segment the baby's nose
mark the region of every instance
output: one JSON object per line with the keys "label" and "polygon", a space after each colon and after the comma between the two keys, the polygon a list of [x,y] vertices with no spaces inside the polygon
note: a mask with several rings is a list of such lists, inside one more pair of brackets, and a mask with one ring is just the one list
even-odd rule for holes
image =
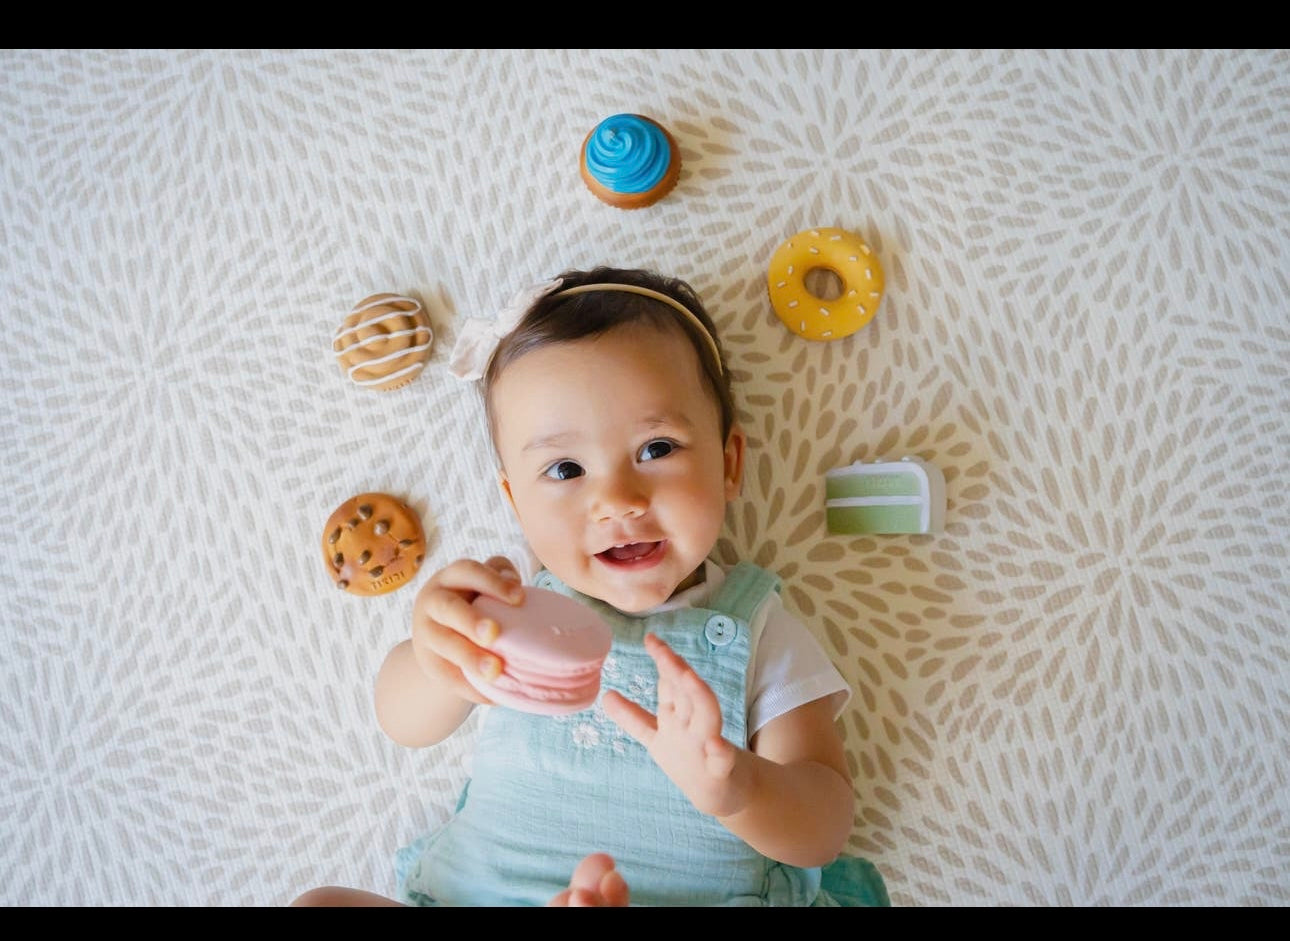
{"label": "baby's nose", "polygon": [[639,475],[631,473],[622,473],[603,478],[602,483],[597,493],[594,514],[597,520],[602,521],[624,518],[634,518],[643,515],[649,504],[648,494]]}

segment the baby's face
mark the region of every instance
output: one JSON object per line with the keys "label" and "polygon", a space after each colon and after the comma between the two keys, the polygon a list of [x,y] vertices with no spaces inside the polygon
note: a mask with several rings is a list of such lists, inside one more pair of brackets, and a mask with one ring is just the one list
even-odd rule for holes
{"label": "baby's face", "polygon": [[546,346],[527,353],[507,367],[492,388],[497,450],[503,466],[503,481],[530,546],[542,563],[569,586],[627,612],[641,611],[667,600],[700,566],[720,535],[727,503],[739,493],[744,438],[737,428],[722,442],[718,404],[704,386],[697,353],[681,333],[646,326],[628,326],[592,338]]}

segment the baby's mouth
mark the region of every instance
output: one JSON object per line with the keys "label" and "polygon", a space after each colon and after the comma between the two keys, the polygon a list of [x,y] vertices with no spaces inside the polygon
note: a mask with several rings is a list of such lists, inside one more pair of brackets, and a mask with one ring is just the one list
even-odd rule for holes
{"label": "baby's mouth", "polygon": [[662,550],[665,540],[655,542],[637,542],[614,546],[596,554],[597,558],[607,563],[615,565],[628,565],[651,559]]}

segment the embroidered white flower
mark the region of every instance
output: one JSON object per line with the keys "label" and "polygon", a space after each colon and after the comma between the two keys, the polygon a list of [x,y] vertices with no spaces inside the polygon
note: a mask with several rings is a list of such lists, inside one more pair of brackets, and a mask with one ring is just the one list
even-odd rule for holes
{"label": "embroidered white flower", "polygon": [[631,698],[640,701],[656,699],[656,690],[650,679],[640,674],[635,674],[628,678],[626,687]]}
{"label": "embroidered white flower", "polygon": [[[603,697],[612,685],[605,681],[594,704],[587,710],[557,718],[572,724],[569,730],[570,739],[576,747],[584,749],[601,748],[616,756],[626,755],[633,746],[642,747],[616,724],[604,709]],[[630,699],[651,711],[657,708],[657,690],[655,678],[646,674],[632,673],[622,682],[625,672],[620,661],[610,654],[602,666],[604,678]]]}

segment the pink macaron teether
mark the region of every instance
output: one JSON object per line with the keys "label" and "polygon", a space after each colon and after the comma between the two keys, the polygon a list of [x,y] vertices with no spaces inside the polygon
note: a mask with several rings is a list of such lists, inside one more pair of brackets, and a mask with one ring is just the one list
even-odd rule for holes
{"label": "pink macaron teether", "polygon": [[516,607],[482,594],[472,603],[481,615],[497,620],[501,630],[489,648],[504,660],[503,672],[490,683],[467,671],[467,679],[482,693],[498,704],[531,713],[554,715],[576,712],[593,706],[600,689],[601,669],[612,645],[612,631],[608,624],[590,607],[554,591],[526,586],[524,601]]}

